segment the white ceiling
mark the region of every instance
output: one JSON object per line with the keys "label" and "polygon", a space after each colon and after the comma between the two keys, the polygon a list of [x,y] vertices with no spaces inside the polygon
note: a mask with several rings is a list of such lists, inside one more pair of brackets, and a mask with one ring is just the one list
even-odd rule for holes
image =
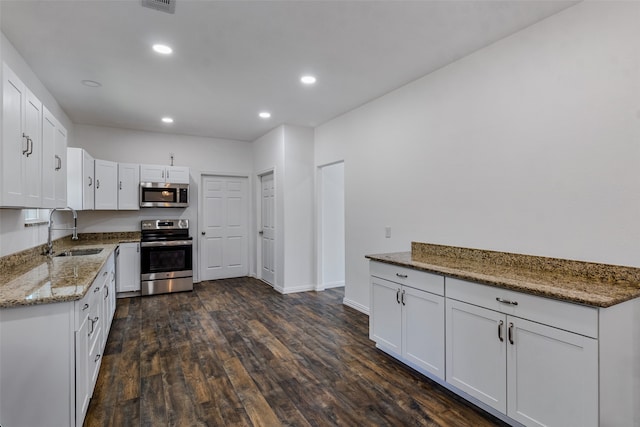
{"label": "white ceiling", "polygon": [[[1,0],[1,29],[53,95],[74,123],[97,125],[252,141],[281,123],[316,126],[576,3],[571,1],[480,0],[468,1],[236,1],[177,0],[175,15],[141,7],[140,0],[11,1]],[[151,45],[159,42],[173,46],[174,54],[164,57],[152,52]],[[316,74],[318,81],[314,87],[303,87],[298,78],[305,73]],[[80,84],[85,79],[99,81],[103,87],[90,88]],[[270,120],[259,119],[257,113],[266,109],[273,114]],[[159,119],[167,114],[176,120],[172,125],[162,124]]]}

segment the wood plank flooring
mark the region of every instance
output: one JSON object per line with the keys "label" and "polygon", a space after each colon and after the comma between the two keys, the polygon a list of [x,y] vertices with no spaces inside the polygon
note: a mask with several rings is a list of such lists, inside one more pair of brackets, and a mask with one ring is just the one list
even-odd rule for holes
{"label": "wood plank flooring", "polygon": [[368,338],[368,317],[342,304],[343,289],[285,295],[279,294],[263,283],[254,279],[242,278],[205,282],[195,285],[193,292],[118,300],[116,313],[105,351],[98,380],[84,426],[266,426],[492,426],[504,424],[377,350]]}

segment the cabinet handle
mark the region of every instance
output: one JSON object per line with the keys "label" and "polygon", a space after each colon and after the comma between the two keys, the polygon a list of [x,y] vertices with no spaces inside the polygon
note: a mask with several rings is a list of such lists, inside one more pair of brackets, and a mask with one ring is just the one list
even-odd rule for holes
{"label": "cabinet handle", "polygon": [[100,182],[98,178],[96,181],[96,189],[99,189],[100,185]]}
{"label": "cabinet handle", "polygon": [[101,355],[102,354],[98,354],[95,356],[94,363],[98,361],[100,359]]}
{"label": "cabinet handle", "polygon": [[137,253],[141,252],[140,251],[140,245],[138,244],[136,245]]}
{"label": "cabinet handle", "polygon": [[518,304],[518,302],[516,301],[506,300],[502,298],[498,297],[496,297],[496,301],[500,302],[500,303],[512,305],[517,306]]}
{"label": "cabinet handle", "polygon": [[85,303],[82,309],[82,311],[84,311],[89,308],[89,304]]}
{"label": "cabinet handle", "polygon": [[88,185],[89,187],[92,186],[93,182],[93,180],[91,176],[89,176],[88,179],[89,179],[89,183]]}
{"label": "cabinet handle", "polygon": [[61,163],[61,159],[58,155],[54,155],[55,161],[56,159],[56,164],[55,169],[56,171],[60,170],[62,166]]}
{"label": "cabinet handle", "polygon": [[166,178],[169,179],[169,172],[167,169]]}
{"label": "cabinet handle", "polygon": [[502,330],[504,323],[504,321],[502,320],[500,320],[498,326],[498,335],[500,342],[504,342],[504,340]]}
{"label": "cabinet handle", "polygon": [[162,178],[166,177],[164,175],[164,169],[162,172]]}
{"label": "cabinet handle", "polygon": [[101,288],[97,287],[95,288],[94,289],[94,293],[98,292],[101,290],[99,289]]}
{"label": "cabinet handle", "polygon": [[28,136],[24,134],[23,133],[23,137],[25,137],[27,142],[27,146],[26,150],[23,150],[23,156],[25,153],[28,158],[33,152],[33,140]]}
{"label": "cabinet handle", "polygon": [[514,325],[511,321],[509,324],[508,333],[508,339],[511,345],[515,344],[514,343],[513,336],[513,329]]}
{"label": "cabinet handle", "polygon": [[91,323],[91,329],[88,334],[88,336],[91,336],[93,333],[95,329],[95,324],[99,319],[99,317],[97,316],[93,319],[90,318],[89,320]]}
{"label": "cabinet handle", "polygon": [[396,276],[400,278],[406,278],[409,276],[405,274],[396,273]]}
{"label": "cabinet handle", "polygon": [[26,145],[26,149],[22,151],[23,156],[24,155],[28,153],[29,149],[29,136],[24,133],[22,135],[23,139],[25,139],[27,144]]}
{"label": "cabinet handle", "polygon": [[405,303],[405,290],[402,290],[401,297],[401,302],[403,306],[407,305]]}
{"label": "cabinet handle", "polygon": [[122,181],[119,181],[119,189],[122,190]]}
{"label": "cabinet handle", "polygon": [[108,273],[108,271],[106,271],[103,273],[103,277],[107,275]]}
{"label": "cabinet handle", "polygon": [[397,303],[400,304],[400,289],[397,289],[396,296]]}
{"label": "cabinet handle", "polygon": [[106,300],[109,296],[109,290],[108,286],[105,286],[106,292],[106,294],[104,298]]}

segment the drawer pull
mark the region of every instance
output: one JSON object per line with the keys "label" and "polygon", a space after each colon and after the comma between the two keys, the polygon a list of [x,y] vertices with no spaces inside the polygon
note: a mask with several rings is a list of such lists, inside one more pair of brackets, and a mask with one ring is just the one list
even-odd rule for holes
{"label": "drawer pull", "polygon": [[400,293],[400,289],[397,289],[396,296],[396,300],[399,305],[400,303],[400,296],[399,298]]}
{"label": "drawer pull", "polygon": [[85,303],[82,309],[82,311],[84,311],[89,308],[89,304]]}
{"label": "drawer pull", "polygon": [[496,301],[500,302],[500,303],[512,305],[517,306],[518,304],[518,302],[516,301],[506,300],[502,298],[498,297],[496,297]]}
{"label": "drawer pull", "polygon": [[94,362],[96,362],[100,359],[101,355],[99,354],[98,353],[95,357]]}
{"label": "drawer pull", "polygon": [[403,279],[408,277],[408,275],[404,274],[396,273],[396,276],[400,278],[404,278]]}
{"label": "drawer pull", "polygon": [[504,342],[503,334],[502,330],[504,323],[504,321],[500,320],[498,326],[498,335],[500,342]]}
{"label": "drawer pull", "polygon": [[515,344],[514,343],[513,336],[513,329],[514,325],[511,321],[509,324],[508,333],[508,339],[511,345]]}
{"label": "drawer pull", "polygon": [[403,306],[407,305],[405,303],[405,290],[402,290],[401,297],[401,302]]}
{"label": "drawer pull", "polygon": [[99,292],[100,291],[100,287],[96,287],[95,289],[94,287],[94,293]]}

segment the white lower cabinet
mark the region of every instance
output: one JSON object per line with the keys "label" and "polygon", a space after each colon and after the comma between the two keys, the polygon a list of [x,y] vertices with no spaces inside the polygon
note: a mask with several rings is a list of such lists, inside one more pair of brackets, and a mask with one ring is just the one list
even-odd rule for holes
{"label": "white lower cabinet", "polygon": [[598,359],[597,340],[466,303],[448,299],[446,303],[447,345],[447,367],[446,381],[471,396],[525,425],[538,426],[598,426]]}
{"label": "white lower cabinet", "polygon": [[[640,395],[640,339],[640,327],[637,323],[637,315],[640,311],[640,298],[606,308],[590,307],[437,275],[398,266],[372,261],[370,265],[371,282],[370,337],[379,348],[513,425],[561,427],[590,427],[610,425],[640,425],[640,410],[630,395]],[[443,281],[441,291],[433,277]],[[628,370],[628,375],[621,374],[620,369]]]}
{"label": "white lower cabinet", "polygon": [[110,298],[114,293],[114,258],[112,254],[97,276],[86,295],[80,300],[76,301],[7,308],[0,309],[0,426],[82,426],[98,374],[111,319],[109,298],[104,299],[106,283]]}
{"label": "white lower cabinet", "polygon": [[121,243],[116,252],[117,293],[136,292],[140,291],[140,243]]}
{"label": "white lower cabinet", "polygon": [[444,297],[427,291],[441,292],[444,281],[441,276],[391,266],[377,265],[373,273],[377,275],[371,277],[371,305],[372,315],[370,319],[371,337],[381,349],[394,355],[421,372],[426,372],[444,379]]}

